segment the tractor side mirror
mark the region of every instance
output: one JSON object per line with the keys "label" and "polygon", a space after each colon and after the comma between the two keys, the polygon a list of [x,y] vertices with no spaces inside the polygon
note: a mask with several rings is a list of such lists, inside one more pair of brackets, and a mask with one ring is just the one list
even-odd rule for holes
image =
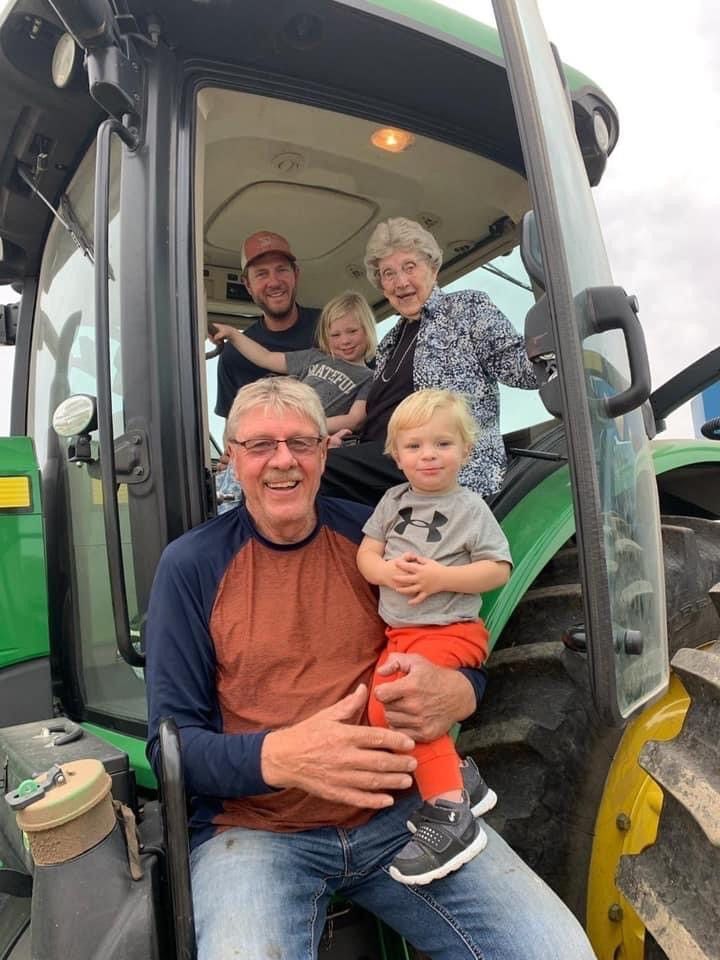
{"label": "tractor side mirror", "polygon": [[90,463],[94,460],[91,450],[90,432],[97,429],[97,403],[94,397],[82,394],[78,394],[70,397],[60,403],[53,414],[52,425],[57,435],[70,440],[68,447],[68,460],[77,464]]}

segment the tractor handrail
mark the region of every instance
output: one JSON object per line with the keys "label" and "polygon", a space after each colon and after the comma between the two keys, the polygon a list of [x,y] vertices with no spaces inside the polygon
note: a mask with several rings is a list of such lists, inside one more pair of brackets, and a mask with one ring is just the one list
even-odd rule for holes
{"label": "tractor handrail", "polygon": [[171,717],[161,720],[158,731],[160,754],[160,788],[165,838],[167,872],[172,907],[175,947],[177,960],[196,960],[196,944],[189,861],[188,823],[180,738],[175,720]]}
{"label": "tractor handrail", "polygon": [[650,397],[651,408],[659,431],[664,429],[664,420],[688,401],[720,379],[720,346],[708,352],[655,390]]}

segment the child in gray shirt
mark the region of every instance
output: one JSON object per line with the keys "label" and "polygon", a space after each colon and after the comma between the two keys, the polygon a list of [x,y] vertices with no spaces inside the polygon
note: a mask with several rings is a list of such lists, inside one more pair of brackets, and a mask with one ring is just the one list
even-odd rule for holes
{"label": "child in gray shirt", "polygon": [[[317,334],[318,348],[284,352],[272,352],[231,325],[214,323],[213,342],[227,340],[250,361],[273,373],[291,375],[313,387],[319,396],[327,418],[329,434],[353,433],[360,429],[366,417],[366,402],[374,374],[365,362],[374,357],[377,343],[375,321],[371,308],[363,296],[351,290],[329,300],[319,317]],[[241,503],[242,492],[232,465],[228,463],[226,468],[216,476],[216,493],[219,514]]]}
{"label": "child in gray shirt", "polygon": [[369,305],[363,296],[352,291],[347,291],[328,302],[322,311],[318,324],[317,337],[318,347],[284,353],[269,350],[248,337],[235,327],[215,323],[214,342],[229,340],[234,347],[250,361],[273,373],[293,376],[314,388],[320,397],[326,415],[330,434],[334,434],[341,430],[357,431],[365,421],[367,396],[371,386],[373,374],[365,363],[375,355],[376,343],[375,320]]}
{"label": "child in gray shirt", "polygon": [[[389,420],[386,449],[409,480],[388,490],[363,528],[365,536],[358,552],[358,567],[368,581],[380,587],[379,611],[386,623],[387,645],[377,664],[367,710],[371,724],[386,726],[384,707],[373,695],[376,685],[402,677],[402,654],[419,653],[434,664],[456,668],[481,666],[488,653],[488,633],[478,614],[483,593],[506,584],[512,565],[508,542],[482,496],[458,486],[457,476],[477,437],[474,422],[464,398],[445,390],[430,389],[413,393],[398,406]],[[389,866],[391,877],[405,884],[425,884],[459,868],[483,849],[488,839],[475,817],[493,807],[496,797],[485,784],[472,761],[463,769],[450,735],[417,746],[413,752],[418,762],[414,777],[425,804],[407,825],[415,834]]]}

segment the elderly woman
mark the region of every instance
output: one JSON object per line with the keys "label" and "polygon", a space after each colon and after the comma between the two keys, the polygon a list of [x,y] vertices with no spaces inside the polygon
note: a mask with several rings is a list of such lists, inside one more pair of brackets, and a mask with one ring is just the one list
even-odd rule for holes
{"label": "elderly woman", "polygon": [[483,291],[442,292],[435,282],[442,262],[442,252],[435,238],[417,222],[403,218],[392,218],[377,225],[367,244],[365,262],[368,279],[380,290],[402,318],[378,345],[374,380],[367,402],[367,416],[357,445],[330,450],[322,493],[374,504],[388,487],[405,479],[384,452],[387,423],[395,407],[413,391],[436,386],[465,394],[479,428],[479,439],[458,478],[462,484],[487,497],[500,489],[506,468],[506,458],[499,426],[499,383],[527,389],[537,388],[536,378],[525,351],[523,338]]}

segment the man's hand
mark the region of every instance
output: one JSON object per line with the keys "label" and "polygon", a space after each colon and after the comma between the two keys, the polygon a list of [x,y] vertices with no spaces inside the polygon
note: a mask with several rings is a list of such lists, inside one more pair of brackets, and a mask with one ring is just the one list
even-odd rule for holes
{"label": "man's hand", "polygon": [[352,434],[352,431],[348,428],[343,428],[330,435],[328,444],[329,448],[336,448],[342,446],[343,438]]}
{"label": "man's hand", "polygon": [[217,344],[232,339],[233,334],[236,333],[236,328],[230,325],[212,322],[213,332],[209,332],[209,338],[212,342]]}
{"label": "man's hand", "polygon": [[264,739],[261,756],[262,777],[269,786],[297,788],[328,800],[374,809],[390,806],[394,801],[389,791],[404,789],[412,785],[411,773],[417,765],[416,760],[406,753],[414,747],[414,741],[407,734],[387,729],[355,725],[351,720],[358,717],[367,700],[367,687],[362,683],[354,692],[333,705],[290,727],[270,732]]}
{"label": "man's hand", "polygon": [[384,706],[387,722],[393,730],[407,735],[419,742],[429,742],[447,733],[454,723],[459,722],[473,713],[476,708],[475,692],[469,680],[456,670],[436,666],[420,655],[396,653],[391,655],[378,672],[385,677],[401,670],[405,675],[393,681],[380,684],[373,693]]}
{"label": "man's hand", "polygon": [[432,559],[417,555],[405,554],[396,561],[397,573],[392,583],[398,593],[408,596],[408,605],[419,605],[431,595],[446,590],[446,569],[443,565]]}

